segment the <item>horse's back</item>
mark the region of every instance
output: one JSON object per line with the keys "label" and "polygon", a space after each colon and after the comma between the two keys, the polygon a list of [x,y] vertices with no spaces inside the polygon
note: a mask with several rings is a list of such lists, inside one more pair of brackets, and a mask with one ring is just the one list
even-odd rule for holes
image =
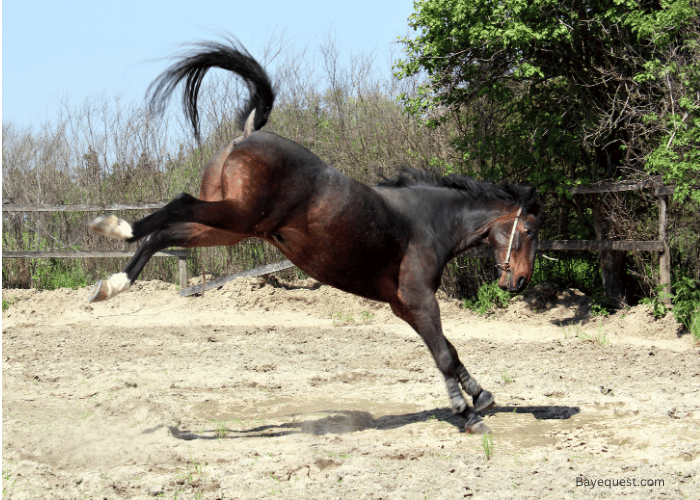
{"label": "horse's back", "polygon": [[234,147],[223,166],[222,183],[226,191],[225,199],[244,199],[246,210],[266,214],[264,218],[256,219],[254,236],[262,238],[276,246],[299,267],[315,278],[349,292],[379,300],[386,300],[380,289],[386,287],[387,268],[397,265],[405,242],[405,225],[372,188],[348,177],[327,164],[303,146],[272,133],[257,131]]}

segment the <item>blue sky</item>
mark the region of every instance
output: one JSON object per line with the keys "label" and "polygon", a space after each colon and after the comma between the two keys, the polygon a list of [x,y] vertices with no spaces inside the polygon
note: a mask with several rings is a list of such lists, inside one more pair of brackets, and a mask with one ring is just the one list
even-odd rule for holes
{"label": "blue sky", "polygon": [[126,102],[141,101],[149,83],[167,66],[167,61],[153,61],[170,55],[186,42],[216,38],[215,32],[226,31],[234,34],[255,57],[272,34],[283,32],[294,47],[316,47],[332,30],[342,57],[374,51],[378,60],[388,60],[390,52],[400,53],[400,47],[392,44],[398,37],[408,33],[406,20],[414,10],[412,0],[356,0],[352,2],[336,2],[329,0],[247,0],[155,0],[102,2],[93,0],[65,0],[58,2],[27,0],[4,0],[2,4],[2,122],[38,129],[43,122],[53,121],[62,102],[79,107],[86,99],[121,95]]}

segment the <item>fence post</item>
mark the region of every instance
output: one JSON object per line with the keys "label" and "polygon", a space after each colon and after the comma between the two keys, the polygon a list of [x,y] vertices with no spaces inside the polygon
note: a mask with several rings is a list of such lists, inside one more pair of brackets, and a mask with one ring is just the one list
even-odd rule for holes
{"label": "fence post", "polygon": [[188,286],[188,282],[187,259],[187,255],[179,256],[178,259],[179,279],[180,287],[182,290]]}
{"label": "fence post", "polygon": [[663,242],[664,248],[660,255],[660,283],[663,287],[662,293],[664,293],[663,303],[667,305],[671,305],[671,300],[670,296],[672,292],[671,283],[671,262],[670,249],[667,240],[667,216],[668,196],[662,191],[658,189],[659,199],[659,241]]}

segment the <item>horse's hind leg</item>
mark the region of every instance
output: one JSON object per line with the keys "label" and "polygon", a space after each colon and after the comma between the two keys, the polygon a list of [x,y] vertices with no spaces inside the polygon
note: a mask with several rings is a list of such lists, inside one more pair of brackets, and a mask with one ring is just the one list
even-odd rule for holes
{"label": "horse's hind leg", "polygon": [[[249,205],[231,199],[208,201],[196,198],[186,193],[180,193],[168,204],[140,220],[130,223],[111,215],[97,218],[90,223],[90,229],[103,235],[133,242],[146,236],[156,231],[165,229],[179,223],[194,223],[234,233],[251,235],[257,223],[267,215],[272,209],[265,200],[257,199],[255,203]],[[278,212],[283,212],[283,207],[276,207]]]}
{"label": "horse's hind leg", "polygon": [[159,230],[163,230],[177,222],[174,218],[170,216],[169,209],[172,204],[185,197],[195,199],[188,195],[181,193],[171,202],[149,215],[139,220],[132,223],[119,218],[112,214],[99,217],[89,223],[89,227],[92,231],[105,236],[122,240],[132,242],[145,237]]}
{"label": "horse's hind leg", "polygon": [[129,262],[120,273],[115,274],[105,280],[100,280],[95,286],[89,300],[91,302],[97,302],[107,300],[129,289],[133,284],[149,260],[156,252],[172,246],[189,247],[232,246],[243,240],[245,236],[194,224],[181,223],[173,225],[165,229],[156,231],[148,235]]}

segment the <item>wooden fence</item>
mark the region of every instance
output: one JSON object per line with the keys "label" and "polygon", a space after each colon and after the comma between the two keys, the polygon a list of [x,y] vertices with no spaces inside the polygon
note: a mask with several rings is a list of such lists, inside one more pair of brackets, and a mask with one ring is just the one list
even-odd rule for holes
{"label": "wooden fence", "polygon": [[[98,212],[122,210],[156,210],[164,206],[165,202],[157,203],[118,204],[102,205],[96,204],[74,205],[28,205],[2,204],[2,212]],[[126,251],[36,251],[32,252],[22,251],[8,251],[2,250],[2,259],[9,258],[131,258],[134,252]],[[187,261],[188,251],[183,249],[177,250],[166,250],[155,253],[153,257],[178,257],[178,269],[180,288],[187,288],[188,280]]]}
{"label": "wooden fence", "polygon": [[[620,192],[653,188],[654,194],[659,200],[659,237],[657,241],[582,240],[545,240],[538,243],[538,251],[578,250],[591,251],[609,250],[616,251],[646,251],[660,253],[660,284],[670,296],[671,290],[671,261],[667,238],[667,219],[668,197],[673,194],[675,187],[660,185],[658,178],[645,181],[604,182],[588,187],[571,189],[574,194],[593,194],[609,192]],[[179,279],[181,288],[180,295],[190,295],[217,287],[230,280],[246,276],[258,276],[293,267],[292,263],[288,261],[268,265],[187,288],[187,258],[188,254],[186,250],[167,250],[154,254],[158,257],[178,256],[179,260]],[[98,205],[27,205],[3,204],[2,212],[50,212],[63,211],[76,212],[130,210],[155,210],[164,206],[164,202],[152,203]],[[7,252],[3,250],[2,258],[74,258],[131,257],[133,252],[98,251],[78,252],[55,251],[43,252]],[[469,251],[462,255],[488,259],[493,254],[486,248],[479,247]]]}

